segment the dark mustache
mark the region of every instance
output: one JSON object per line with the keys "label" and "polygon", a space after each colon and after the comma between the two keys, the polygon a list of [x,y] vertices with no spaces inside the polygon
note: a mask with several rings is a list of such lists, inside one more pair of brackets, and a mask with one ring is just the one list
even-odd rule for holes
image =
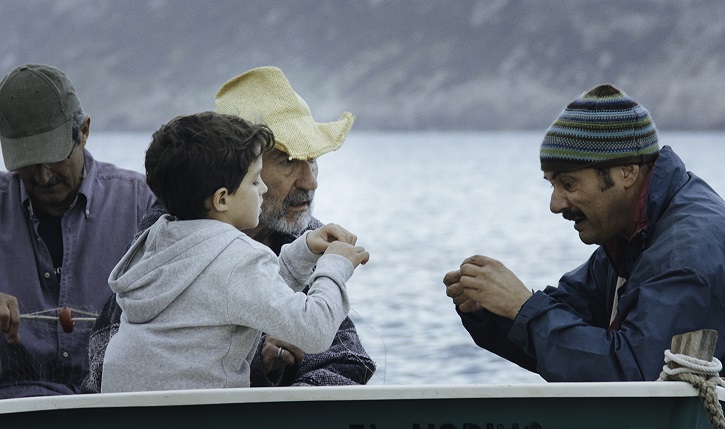
{"label": "dark mustache", "polygon": [[576,210],[567,210],[562,213],[563,217],[567,220],[576,222],[585,219],[585,215],[580,211]]}
{"label": "dark mustache", "polygon": [[49,181],[42,185],[37,182],[33,177],[29,178],[29,184],[37,188],[51,188],[56,185],[60,183],[64,183],[63,179],[57,176],[53,177],[49,180]]}

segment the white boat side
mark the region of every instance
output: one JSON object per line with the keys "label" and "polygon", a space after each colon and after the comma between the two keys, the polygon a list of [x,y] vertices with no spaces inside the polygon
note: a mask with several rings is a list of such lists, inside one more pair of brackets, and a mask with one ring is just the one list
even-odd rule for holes
{"label": "white boat side", "polygon": [[[0,414],[67,409],[90,408],[152,407],[217,404],[279,402],[338,401],[396,400],[483,398],[567,398],[680,397],[698,397],[697,390],[686,382],[619,382],[583,383],[500,384],[464,385],[348,386],[304,387],[248,388],[116,393],[21,398],[0,400]],[[717,387],[718,399],[725,403],[725,389]]]}

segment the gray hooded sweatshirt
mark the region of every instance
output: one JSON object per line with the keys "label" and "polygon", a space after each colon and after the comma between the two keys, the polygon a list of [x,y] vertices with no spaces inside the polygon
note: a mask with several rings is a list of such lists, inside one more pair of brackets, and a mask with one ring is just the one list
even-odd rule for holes
{"label": "gray hooded sweatshirt", "polygon": [[[306,245],[306,234],[282,248],[279,258],[269,249],[228,224],[213,220],[179,221],[166,214],[139,237],[110,274],[109,283],[122,310],[120,328],[110,341],[104,358],[102,392],[138,391],[204,388],[249,387],[249,367],[262,331],[276,338],[293,344],[307,353],[321,353],[328,349],[338,328],[347,315],[349,307],[345,284],[354,271],[352,263],[340,255],[316,255]],[[301,292],[306,284],[311,284],[307,294]]]}

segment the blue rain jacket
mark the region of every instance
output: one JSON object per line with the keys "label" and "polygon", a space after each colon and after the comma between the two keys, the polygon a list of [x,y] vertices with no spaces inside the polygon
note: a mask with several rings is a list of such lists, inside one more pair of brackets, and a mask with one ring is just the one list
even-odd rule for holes
{"label": "blue rain jacket", "polygon": [[[460,315],[463,323],[477,345],[538,374],[548,381],[572,382],[585,381],[650,381],[658,379],[664,364],[664,350],[669,349],[673,335],[703,329],[713,329],[719,331],[715,357],[725,359],[725,202],[708,184],[685,169],[684,162],[666,145],[661,151],[652,173],[646,204],[646,214],[651,223],[624,246],[622,264],[615,268],[603,245],[599,247],[585,264],[562,276],[558,285],[535,293],[523,306],[513,322],[484,310]],[[625,292],[621,295],[617,309],[622,321],[619,329],[608,331],[613,300],[618,274],[628,279]]]}

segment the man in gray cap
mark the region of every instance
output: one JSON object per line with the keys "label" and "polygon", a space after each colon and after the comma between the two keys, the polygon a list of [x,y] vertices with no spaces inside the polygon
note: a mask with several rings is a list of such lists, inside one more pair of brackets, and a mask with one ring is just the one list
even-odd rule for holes
{"label": "man in gray cap", "polygon": [[[146,184],[143,175],[95,160],[85,148],[91,120],[83,111],[74,86],[64,73],[50,66],[29,64],[13,69],[0,84],[0,142],[7,172],[0,172],[0,271],[0,330],[4,335],[0,336],[0,398],[78,393],[80,383],[87,372],[87,348],[90,323],[79,323],[83,318],[91,320],[111,294],[107,281],[110,272],[122,255],[143,216],[155,199]],[[62,332],[58,320],[69,310],[79,316],[75,329],[66,317]]]}

